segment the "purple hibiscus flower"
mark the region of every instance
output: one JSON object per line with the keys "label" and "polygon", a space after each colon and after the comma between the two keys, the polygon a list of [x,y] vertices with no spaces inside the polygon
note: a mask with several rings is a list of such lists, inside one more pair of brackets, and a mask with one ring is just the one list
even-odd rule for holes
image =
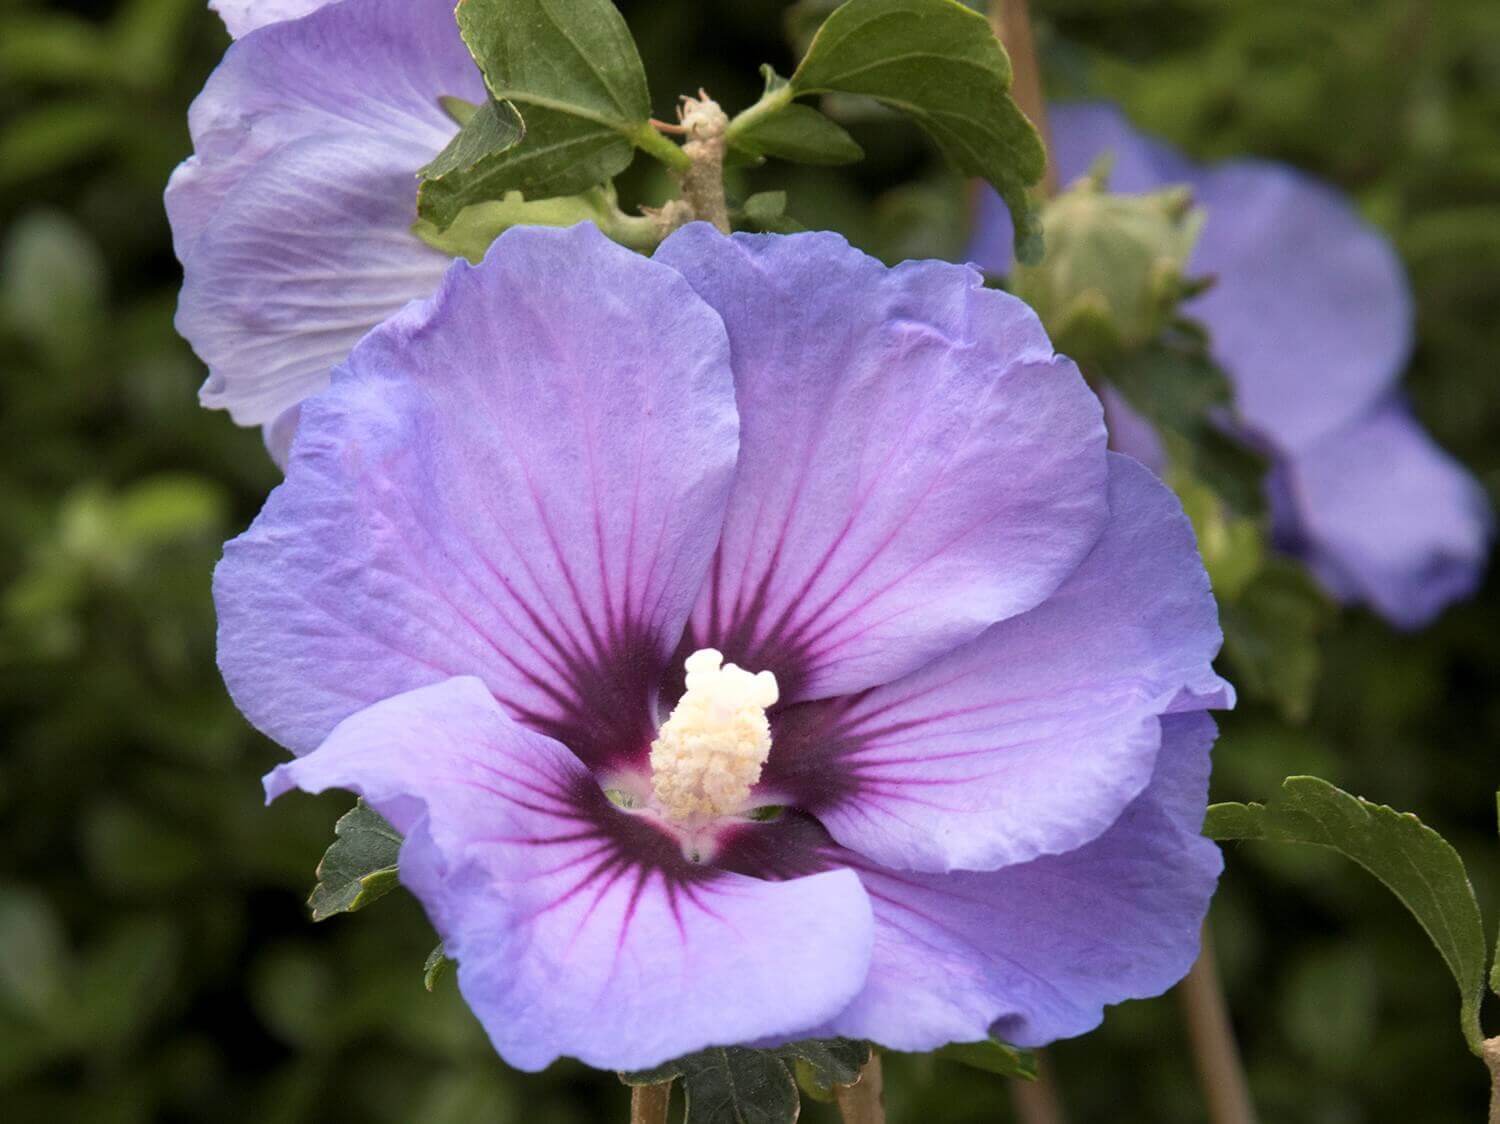
{"label": "purple hibiscus flower", "polygon": [[399,869],[458,963],[459,987],[508,1062],[534,1070],[565,1054],[603,1068],[640,1068],[712,1045],[846,1034],[913,1051],[997,1034],[1031,1046],[1095,1027],[1105,1004],[1161,992],[1188,970],[1221,863],[1217,847],[1200,835],[1214,726],[1203,710],[1230,698],[1210,664],[1220,642],[1216,611],[1186,517],[1170,492],[1139,464],[1107,451],[1099,404],[1029,310],[964,267],[925,261],[888,269],[831,234],[727,237],[696,223],[641,258],[588,227],[508,231],[478,267],[455,264],[432,299],[413,304],[369,334],[304,410],[286,476],[249,532],[230,543],[215,577],[222,671],[238,706],[261,729],[300,757],[269,774],[267,792],[356,790],[405,834]]}
{"label": "purple hibiscus flower", "polygon": [[447,145],[459,128],[438,100],[445,95],[482,102],[483,83],[457,31],[450,0],[345,0],[320,6],[310,0],[221,0],[218,7],[236,40],[190,109],[189,121],[195,152],[172,176],[165,195],[176,251],[185,272],[176,325],[210,370],[199,397],[208,407],[227,409],[239,424],[265,426],[268,446],[279,461],[295,428],[297,403],[326,384],[330,370],[368,330],[412,299],[431,295],[451,260],[411,233],[416,214],[417,171]]}
{"label": "purple hibiscus flower", "polygon": [[[1237,424],[1251,441],[1273,457],[1268,487],[1277,543],[1307,561],[1329,590],[1345,601],[1367,603],[1399,627],[1419,627],[1478,586],[1488,553],[1493,526],[1488,502],[1476,481],[1426,435],[1401,397],[1398,384],[1412,346],[1414,314],[1407,280],[1395,252],[1335,191],[1289,167],[1249,159],[1203,167],[1134,130],[1117,109],[1104,103],[1055,106],[1050,113],[1058,172],[1065,182],[1085,173],[1100,155],[1112,154],[1111,188],[1129,193],[1188,183],[1208,216],[1190,270],[1217,279],[1213,288],[1187,306],[1211,331],[1216,358],[1232,380]],[[1117,394],[1104,390],[1114,446],[1158,467],[1165,460],[1154,432]],[[986,198],[970,253],[988,271],[1009,271],[1010,224],[998,198]]]}

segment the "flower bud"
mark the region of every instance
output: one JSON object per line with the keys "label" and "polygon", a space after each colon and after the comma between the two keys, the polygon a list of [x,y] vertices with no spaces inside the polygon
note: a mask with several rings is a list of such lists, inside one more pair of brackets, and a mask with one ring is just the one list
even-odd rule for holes
{"label": "flower bud", "polygon": [[1085,364],[1105,360],[1146,344],[1163,329],[1180,301],[1202,288],[1184,278],[1184,270],[1203,223],[1203,210],[1194,207],[1188,187],[1175,187],[1140,195],[1111,194],[1107,190],[1108,169],[1102,163],[1047,204],[1042,214],[1047,254],[1037,266],[1016,265],[1010,288],[1039,314],[1058,350]]}

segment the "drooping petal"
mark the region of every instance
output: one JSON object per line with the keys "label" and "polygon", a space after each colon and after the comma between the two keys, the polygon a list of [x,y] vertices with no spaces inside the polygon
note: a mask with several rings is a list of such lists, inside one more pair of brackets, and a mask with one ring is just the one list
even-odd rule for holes
{"label": "drooping petal", "polygon": [[231,36],[237,39],[266,24],[299,18],[328,4],[332,0],[209,0],[209,7],[219,14]]}
{"label": "drooping petal", "polygon": [[232,45],[189,112],[195,154],[174,173],[165,198],[185,279],[177,327],[211,369],[202,397],[207,406],[229,409],[240,424],[265,424],[326,383],[329,371],[368,329],[412,299],[428,296],[448,261],[414,236],[416,171],[446,145],[458,128],[439,103],[444,94],[478,102],[484,96],[482,82],[457,32],[450,0],[340,0],[303,18],[266,24]]}
{"label": "drooping petal", "polygon": [[1190,269],[1216,278],[1216,284],[1187,308],[1210,329],[1214,354],[1233,382],[1237,417],[1282,451],[1300,451],[1365,413],[1390,392],[1406,364],[1413,341],[1414,314],[1408,282],[1400,262],[1388,241],[1362,220],[1343,195],[1292,168],[1259,161],[1234,161],[1210,169],[1197,183],[1196,196],[1209,215]]}
{"label": "drooping petal", "polygon": [[458,967],[458,986],[505,1060],[521,1069],[538,1070],[564,1054],[603,1069],[640,1069],[713,1045],[794,1036],[833,1017],[863,987],[873,938],[870,903],[853,871],[833,870],[784,881],[765,881],[688,862],[677,844],[646,821],[613,807],[586,768],[560,744],[510,722],[478,679],[453,679],[377,703],[342,722],[316,752],[274,771],[266,785],[272,797],[294,786],[314,792],[337,786],[357,791],[407,835],[400,857],[401,880],[421,900]]}
{"label": "drooping petal", "polygon": [[888,867],[926,871],[989,870],[1076,848],[1104,832],[1152,777],[1160,736],[1158,720],[1184,693],[1201,699],[1225,688],[1210,666],[1222,640],[1215,605],[1188,521],[1174,495],[1142,465],[1111,453],[1110,520],[1095,549],[1056,593],[1033,611],[995,626],[973,643],[899,681],[850,698],[793,707],[777,715],[762,789],[773,798],[779,794],[816,815],[838,842]]}
{"label": "drooping petal", "polygon": [[[1216,356],[1235,386],[1237,413],[1258,435],[1283,451],[1299,449],[1367,412],[1396,383],[1411,348],[1414,315],[1408,281],[1393,248],[1334,189],[1292,168],[1259,160],[1233,160],[1210,166],[1196,165],[1165,145],[1135,130],[1117,107],[1103,102],[1052,106],[1049,113],[1060,180],[1065,182],[1085,173],[1100,156],[1113,156],[1110,189],[1124,194],[1150,191],[1174,184],[1188,184],[1208,215],[1188,272],[1215,277],[1215,285],[1186,308],[1209,327]],[[969,255],[993,273],[1008,272],[1011,240],[1008,213],[997,198],[986,195]]]}
{"label": "drooping petal", "polygon": [[1097,1027],[1105,1005],[1160,994],[1186,974],[1198,951],[1200,926],[1222,865],[1218,847],[1198,834],[1206,805],[1209,753],[1216,729],[1206,713],[1165,716],[1161,749],[1151,783],[1104,835],[1077,850],[988,873],[917,874],[885,870],[849,852],[827,855],[827,862],[856,868],[874,904],[877,935],[866,990],[821,1032],[869,1039],[897,1050],[925,1051],[951,1041],[978,1041],[990,1035],[1030,1048]]}
{"label": "drooping petal", "polygon": [[595,766],[644,759],[652,735],[655,692],[713,553],[736,455],[737,422],[723,325],[676,273],[611,243],[591,225],[566,229],[518,228],[503,235],[479,267],[456,263],[433,300],[411,306],[365,338],[326,392],[304,403],[287,477],[250,530],[229,545],[215,577],[222,670],[233,697],[253,723],[296,753],[313,749],[340,719],[376,700],[460,673],[481,677],[513,717],[561,740]]}
{"label": "drooping petal", "polygon": [[744,668],[776,672],[784,701],[842,694],[891,680],[972,638],[989,625],[1039,604],[1072,571],[1100,533],[1105,515],[1105,457],[1099,405],[1070,361],[1056,357],[1032,312],[1007,294],[985,289],[974,271],[937,262],[909,262],[890,270],[832,234],[724,237],[697,223],[664,242],[656,258],[675,267],[724,318],[728,329],[742,426],[740,459],[722,540],[684,647],[715,647]]}
{"label": "drooping petal", "polygon": [[1278,534],[1285,546],[1307,558],[1332,591],[1345,600],[1367,601],[1392,622],[1411,629],[1428,624],[1447,604],[1473,593],[1482,578],[1493,534],[1493,519],[1487,497],[1474,478],[1429,439],[1400,400],[1393,398],[1364,418],[1283,462],[1273,481]]}

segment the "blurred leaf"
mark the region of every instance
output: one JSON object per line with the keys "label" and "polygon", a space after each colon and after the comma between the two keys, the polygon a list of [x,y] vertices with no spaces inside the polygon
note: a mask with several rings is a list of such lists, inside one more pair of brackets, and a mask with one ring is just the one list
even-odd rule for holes
{"label": "blurred leaf", "polygon": [[46,1021],[56,1015],[63,995],[68,949],[61,925],[51,907],[36,894],[13,888],[0,889],[0,989],[0,1007],[37,1021]]}
{"label": "blurred leaf", "polygon": [[1232,665],[1231,679],[1247,693],[1271,702],[1291,721],[1305,721],[1310,711],[1322,664],[1318,635],[1332,617],[1332,606],[1299,565],[1287,559],[1271,557],[1236,599],[1221,604],[1221,623],[1224,634],[1224,654]]}
{"label": "blurred leaf", "polygon": [[388,893],[398,885],[397,861],[402,840],[400,834],[381,816],[361,800],[335,824],[336,840],[326,851],[316,870],[318,882],[308,900],[314,921],[321,921],[336,914],[361,909]]}
{"label": "blurred leaf", "polygon": [[1015,1047],[996,1039],[992,1039],[982,1042],[949,1044],[933,1052],[933,1056],[1003,1076],[1031,1081],[1036,1080],[1038,1073],[1037,1059],[1033,1052]]}
{"label": "blurred leaf", "polygon": [[90,869],[101,886],[117,891],[138,894],[172,887],[183,882],[203,868],[201,851],[192,838],[133,807],[111,802],[93,810],[85,820],[84,847]]}
{"label": "blurred leaf", "polygon": [[172,991],[181,950],[179,935],[168,920],[158,916],[120,922],[87,958],[72,988],[77,1000],[73,1025],[89,1042],[108,1050],[130,1046],[145,1026],[154,1019]]}
{"label": "blurred leaf", "polygon": [[842,1039],[801,1041],[765,1051],[739,1047],[722,1047],[702,1051],[646,1071],[620,1074],[621,1080],[630,1085],[656,1084],[681,1078],[686,1100],[685,1124],[790,1124],[798,1118],[799,1106],[797,1071],[800,1067],[815,1090],[831,1092],[833,1085],[853,1084],[869,1055],[869,1044]]}
{"label": "blurred leaf", "polygon": [[1011,70],[1008,58],[984,17],[953,0],[850,0],[824,21],[788,84],[793,97],[822,92],[869,96],[912,117],[931,135],[948,158],[962,172],[987,179],[1003,197],[1014,218],[1017,257],[1026,263],[1041,259],[1041,222],[1027,190],[1041,180],[1046,159],[1039,136],[1009,95]]}
{"label": "blurred leaf", "polygon": [[1450,844],[1411,813],[1401,813],[1352,795],[1317,777],[1287,777],[1280,792],[1266,804],[1219,803],[1209,807],[1203,834],[1220,841],[1257,840],[1311,844],[1329,848],[1358,863],[1390,889],[1417,920],[1442,955],[1458,985],[1461,999],[1460,1025],[1471,1050],[1479,1056],[1484,1036],[1479,1023],[1479,1006],[1485,987],[1487,943],[1479,908],[1462,859]]}
{"label": "blurred leaf", "polygon": [[116,106],[91,100],[53,102],[16,115],[0,129],[0,188],[40,177],[92,156],[115,141],[120,131],[121,116]]}
{"label": "blurred leaf", "polygon": [[785,214],[787,195],[783,190],[757,193],[746,198],[740,210],[740,216],[749,227],[756,230],[775,233],[793,233],[806,228]]}
{"label": "blurred leaf", "polygon": [[105,265],[96,245],[78,224],[61,212],[44,209],[26,212],[9,230],[0,249],[0,320],[21,334],[58,364],[80,361],[95,341],[107,288]]}

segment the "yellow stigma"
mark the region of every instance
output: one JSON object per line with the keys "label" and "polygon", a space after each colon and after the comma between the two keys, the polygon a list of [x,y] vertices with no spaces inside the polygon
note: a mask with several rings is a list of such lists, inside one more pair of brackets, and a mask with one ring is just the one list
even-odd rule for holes
{"label": "yellow stigma", "polygon": [[686,690],[652,744],[650,756],[654,794],[662,810],[673,820],[686,821],[740,812],[759,777],[772,745],[766,710],[778,700],[778,686],[772,672],[751,673],[733,664],[724,664],[720,651],[702,648],[686,658]]}

